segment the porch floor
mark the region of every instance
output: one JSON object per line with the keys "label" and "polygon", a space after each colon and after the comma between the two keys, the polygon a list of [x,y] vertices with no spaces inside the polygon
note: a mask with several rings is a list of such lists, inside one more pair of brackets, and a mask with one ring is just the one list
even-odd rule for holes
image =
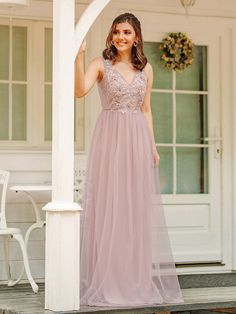
{"label": "porch floor", "polygon": [[150,313],[166,311],[173,312],[189,312],[196,311],[196,313],[203,313],[202,310],[216,312],[216,309],[221,309],[221,314],[223,308],[225,309],[224,313],[227,313],[227,308],[236,308],[236,286],[224,287],[190,288],[186,289],[182,289],[183,295],[185,302],[181,304],[161,305],[153,307],[125,308],[114,308],[82,307],[79,311],[55,312],[47,310],[44,310],[44,285],[39,283],[40,289],[38,294],[34,294],[28,284],[22,284],[14,287],[0,286],[0,314],[41,314],[64,313],[93,313],[106,314],[110,313],[115,314],[137,314]]}

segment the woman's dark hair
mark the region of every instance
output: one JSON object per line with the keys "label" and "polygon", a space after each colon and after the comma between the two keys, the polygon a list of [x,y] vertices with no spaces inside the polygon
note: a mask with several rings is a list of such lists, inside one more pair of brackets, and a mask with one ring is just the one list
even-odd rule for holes
{"label": "woman's dark hair", "polygon": [[143,41],[140,21],[133,14],[129,13],[125,13],[116,17],[113,22],[106,40],[106,49],[104,49],[103,54],[104,59],[108,59],[112,61],[114,64],[117,59],[117,51],[115,47],[112,43],[112,40],[113,34],[116,29],[117,24],[127,22],[133,27],[136,35],[138,39],[137,42],[137,47],[133,46],[132,48],[132,52],[131,61],[133,65],[134,68],[138,70],[142,70],[145,66],[147,62],[147,59],[143,51]]}

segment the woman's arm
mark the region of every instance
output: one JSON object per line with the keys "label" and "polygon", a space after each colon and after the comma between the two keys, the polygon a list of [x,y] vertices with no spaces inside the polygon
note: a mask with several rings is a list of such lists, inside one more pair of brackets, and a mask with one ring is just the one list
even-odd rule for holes
{"label": "woman's arm", "polygon": [[85,44],[83,43],[79,51],[75,61],[75,97],[79,98],[82,97],[88,93],[89,91],[93,86],[97,80],[101,80],[101,79],[103,75],[103,65],[102,58],[100,57],[95,58],[88,66],[88,67],[85,73],[84,66],[84,60]]}
{"label": "woman's arm", "polygon": [[152,141],[152,147],[154,155],[154,159],[155,165],[158,165],[160,160],[160,158],[156,148],[154,133],[153,128],[153,121],[151,107],[151,93],[153,81],[153,72],[152,67],[148,62],[144,70],[146,73],[148,78],[146,94],[145,93],[144,101],[141,107],[141,111],[142,111],[147,121],[149,129],[150,129]]}

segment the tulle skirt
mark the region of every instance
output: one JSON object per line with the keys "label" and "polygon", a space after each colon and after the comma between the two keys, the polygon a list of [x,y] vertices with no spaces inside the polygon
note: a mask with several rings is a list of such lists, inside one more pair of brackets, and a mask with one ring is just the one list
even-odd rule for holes
{"label": "tulle skirt", "polygon": [[80,301],[81,305],[102,306],[138,306],[168,303],[182,303],[183,299],[177,276],[168,235],[166,223],[160,196],[158,167],[154,167],[151,140],[151,134],[146,120],[142,112],[127,112],[123,113],[109,110],[103,110],[97,120],[90,144],[82,205],[81,252],[81,267],[80,271],[81,281]]}

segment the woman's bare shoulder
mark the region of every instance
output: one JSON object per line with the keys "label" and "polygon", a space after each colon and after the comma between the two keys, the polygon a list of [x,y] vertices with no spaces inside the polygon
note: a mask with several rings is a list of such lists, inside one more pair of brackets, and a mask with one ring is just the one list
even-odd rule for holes
{"label": "woman's bare shoulder", "polygon": [[152,65],[151,64],[147,62],[147,63],[144,68],[144,70],[149,77],[150,74],[151,76],[153,72]]}
{"label": "woman's bare shoulder", "polygon": [[153,69],[151,64],[147,62],[146,66],[144,67],[144,71],[146,75],[149,88],[150,86],[150,89],[153,83]]}
{"label": "woman's bare shoulder", "polygon": [[95,57],[91,62],[90,64],[95,68],[101,70],[104,68],[103,59],[100,55],[99,57]]}

